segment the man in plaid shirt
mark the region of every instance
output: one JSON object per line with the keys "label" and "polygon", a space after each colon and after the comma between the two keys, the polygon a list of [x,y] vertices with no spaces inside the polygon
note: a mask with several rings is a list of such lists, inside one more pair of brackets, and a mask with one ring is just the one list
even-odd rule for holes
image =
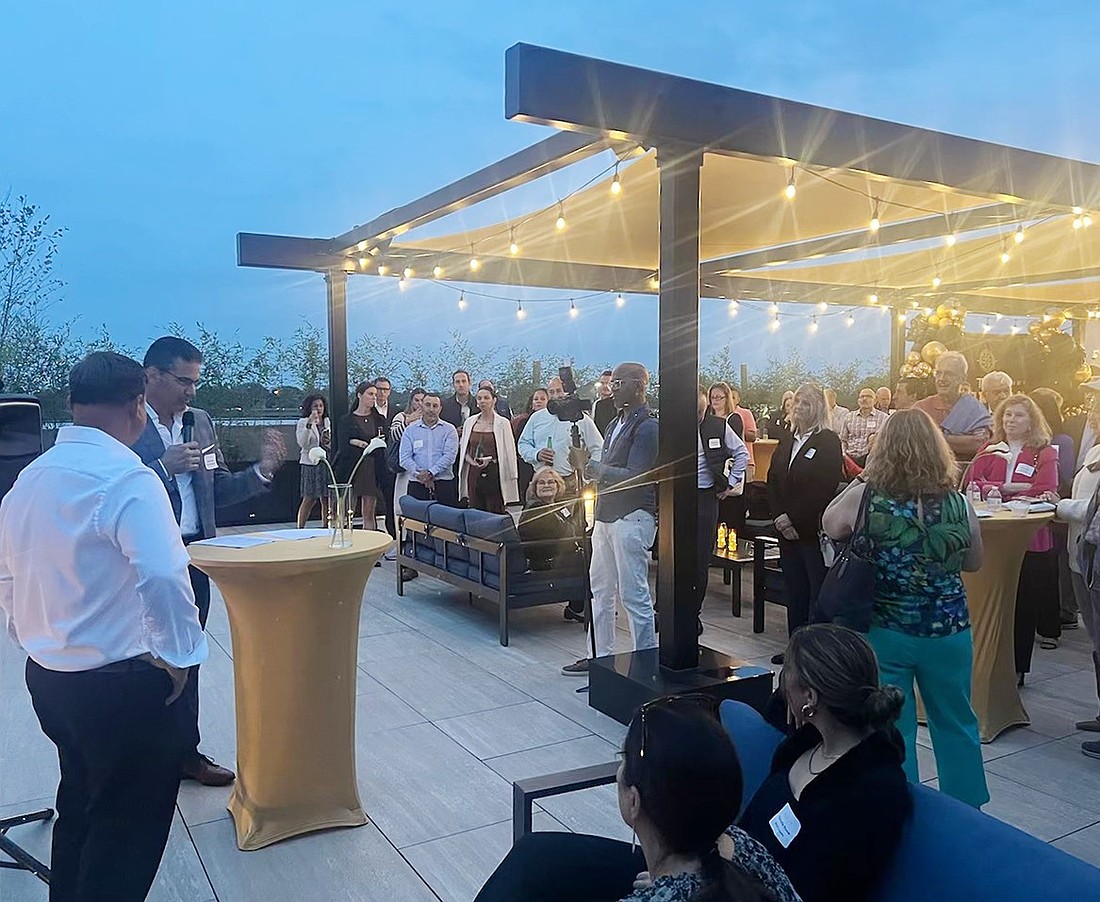
{"label": "man in plaid shirt", "polygon": [[873,388],[864,388],[858,393],[858,408],[846,416],[841,426],[839,435],[844,453],[861,467],[865,465],[873,436],[887,421],[888,415],[875,408],[876,394]]}

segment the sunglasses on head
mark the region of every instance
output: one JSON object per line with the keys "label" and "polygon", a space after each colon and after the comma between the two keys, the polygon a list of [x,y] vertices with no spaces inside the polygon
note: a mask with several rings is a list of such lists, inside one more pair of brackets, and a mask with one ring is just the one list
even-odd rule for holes
{"label": "sunglasses on head", "polygon": [[647,728],[646,723],[648,714],[656,708],[689,708],[704,712],[716,718],[718,699],[699,693],[665,696],[653,700],[642,705],[639,710],[639,714],[641,722],[641,742],[639,758],[644,759],[646,750]]}

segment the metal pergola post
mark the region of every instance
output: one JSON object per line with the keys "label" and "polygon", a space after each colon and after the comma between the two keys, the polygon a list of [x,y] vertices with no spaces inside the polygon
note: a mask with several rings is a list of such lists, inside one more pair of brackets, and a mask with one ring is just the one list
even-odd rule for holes
{"label": "metal pergola post", "polygon": [[329,399],[330,419],[334,422],[348,413],[349,397],[348,374],[347,273],[340,270],[330,270],[325,275],[327,294],[327,328],[329,363]]}
{"label": "metal pergola post", "polygon": [[660,280],[658,314],[659,402],[660,418],[658,468],[660,474],[659,501],[657,604],[660,619],[659,652],[661,666],[681,671],[698,665],[698,644],[695,608],[697,558],[695,551],[698,533],[698,494],[696,486],[698,421],[696,395],[698,376],[700,177],[703,155],[699,149],[671,146],[658,148],[660,183]]}

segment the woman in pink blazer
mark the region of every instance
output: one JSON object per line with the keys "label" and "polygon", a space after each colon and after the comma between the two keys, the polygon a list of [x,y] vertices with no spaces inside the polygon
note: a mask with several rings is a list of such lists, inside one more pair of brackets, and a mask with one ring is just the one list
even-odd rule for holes
{"label": "woman in pink blazer", "polygon": [[[1051,443],[1050,428],[1035,402],[1025,394],[1014,394],[1001,403],[995,411],[992,440],[977,453],[971,466],[969,480],[979,483],[984,495],[995,485],[1006,501],[1016,498],[1057,499],[1058,473],[1058,455]],[[1057,584],[1057,561],[1049,526],[1043,526],[1032,539],[1021,569],[1017,593],[1015,623],[1015,658],[1019,684],[1023,685],[1024,675],[1029,672],[1035,633],[1040,634],[1040,647],[1055,648],[1060,634],[1060,624],[1057,595],[1051,588]]]}

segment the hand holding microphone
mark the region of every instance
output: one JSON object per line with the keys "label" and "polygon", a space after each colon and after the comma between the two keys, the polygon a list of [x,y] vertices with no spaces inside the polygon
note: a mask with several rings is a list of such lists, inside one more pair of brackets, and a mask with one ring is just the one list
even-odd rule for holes
{"label": "hand holding microphone", "polygon": [[169,446],[160,460],[167,472],[173,476],[198,470],[201,460],[201,454],[199,446],[193,439],[195,417],[193,411],[187,409],[182,416],[182,434],[183,444]]}

